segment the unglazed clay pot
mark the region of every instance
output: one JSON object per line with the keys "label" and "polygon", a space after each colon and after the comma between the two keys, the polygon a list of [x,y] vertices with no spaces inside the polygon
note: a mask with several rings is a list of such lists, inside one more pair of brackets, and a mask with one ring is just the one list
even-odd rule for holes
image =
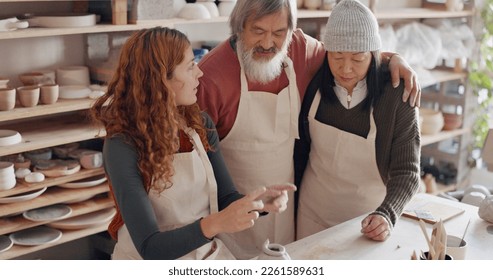
{"label": "unglazed clay pot", "polygon": [[322,4],[322,0],[304,0],[304,7],[310,10],[315,10],[320,8]]}
{"label": "unglazed clay pot", "polygon": [[464,9],[464,5],[463,0],[446,0],[445,5],[447,10],[450,11],[461,11]]}
{"label": "unglazed clay pot", "polygon": [[268,239],[263,243],[262,253],[258,256],[258,260],[289,260],[291,259],[284,246],[280,244],[278,244],[270,243]]}

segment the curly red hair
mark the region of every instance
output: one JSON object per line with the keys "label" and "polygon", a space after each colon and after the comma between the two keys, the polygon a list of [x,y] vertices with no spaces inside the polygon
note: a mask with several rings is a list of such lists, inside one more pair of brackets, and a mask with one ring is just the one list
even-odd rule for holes
{"label": "curly red hair", "polygon": [[[92,118],[98,123],[104,126],[108,138],[120,133],[131,141],[138,153],[139,167],[147,193],[152,188],[160,192],[172,186],[171,178],[174,173],[172,162],[173,156],[180,148],[179,130],[183,128],[184,123],[197,131],[206,149],[210,149],[202,116],[198,105],[180,106],[175,106],[175,95],[168,83],[172,77],[176,66],[184,60],[184,52],[190,46],[190,42],[186,36],[178,30],[160,27],[136,31],[123,45],[116,70],[109,84],[107,93],[96,101],[90,111]],[[155,184],[163,179],[164,184]]]}

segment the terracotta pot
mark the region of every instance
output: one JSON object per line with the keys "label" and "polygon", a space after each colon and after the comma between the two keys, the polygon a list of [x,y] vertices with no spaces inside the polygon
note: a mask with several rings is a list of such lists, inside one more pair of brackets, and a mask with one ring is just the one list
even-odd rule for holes
{"label": "terracotta pot", "polygon": [[443,113],[444,123],[444,124],[443,130],[452,130],[460,128],[462,125],[462,115],[447,113]]}

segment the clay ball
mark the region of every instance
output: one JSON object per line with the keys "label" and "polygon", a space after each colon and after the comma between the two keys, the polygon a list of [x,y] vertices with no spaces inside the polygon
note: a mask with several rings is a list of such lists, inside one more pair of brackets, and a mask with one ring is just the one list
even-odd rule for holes
{"label": "clay ball", "polygon": [[486,197],[481,203],[478,210],[479,217],[488,222],[493,223],[493,195],[489,195],[491,196]]}

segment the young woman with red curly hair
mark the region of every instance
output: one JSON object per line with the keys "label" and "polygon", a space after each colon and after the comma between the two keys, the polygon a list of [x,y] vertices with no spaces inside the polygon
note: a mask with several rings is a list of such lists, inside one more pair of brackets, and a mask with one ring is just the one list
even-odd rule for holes
{"label": "young woman with red curly hair", "polygon": [[194,61],[193,51],[189,41],[183,33],[173,29],[158,27],[139,31],[133,34],[122,47],[119,63],[105,95],[96,101],[91,111],[93,118],[104,127],[107,133],[103,149],[105,170],[109,180],[118,211],[109,228],[110,234],[117,240],[112,259],[232,259],[232,255],[220,239],[220,234],[237,232],[252,227],[261,212],[282,212],[286,207],[287,191],[294,191],[295,187],[288,184],[260,188],[244,196],[238,193],[226,168],[219,147],[219,139],[213,123],[206,113],[201,112],[196,102],[196,94],[202,72]]}

